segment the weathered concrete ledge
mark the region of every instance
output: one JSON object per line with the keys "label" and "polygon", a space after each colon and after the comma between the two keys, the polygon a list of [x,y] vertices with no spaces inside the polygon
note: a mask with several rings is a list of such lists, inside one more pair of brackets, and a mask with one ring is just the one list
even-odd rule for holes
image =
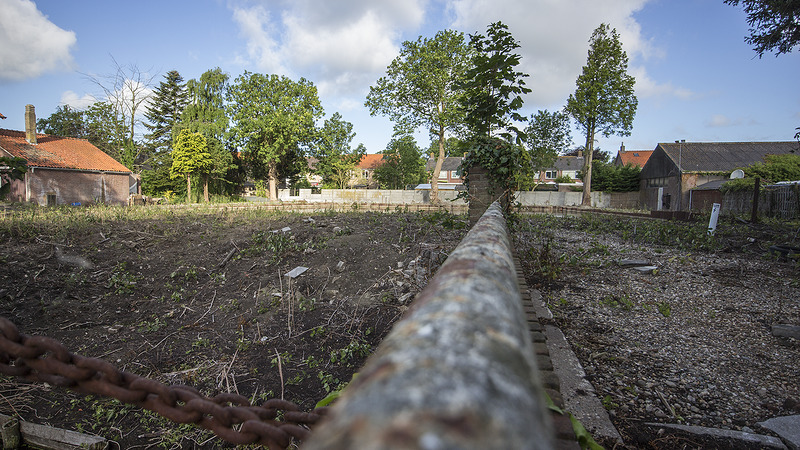
{"label": "weathered concrete ledge", "polygon": [[418,449],[483,449],[487,448],[548,449],[553,447],[550,418],[547,414],[532,341],[522,306],[516,271],[503,215],[498,204],[494,202],[452,253],[425,290],[420,293],[404,319],[397,323],[334,406],[325,422],[316,429],[303,449],[366,449],[389,448]]}

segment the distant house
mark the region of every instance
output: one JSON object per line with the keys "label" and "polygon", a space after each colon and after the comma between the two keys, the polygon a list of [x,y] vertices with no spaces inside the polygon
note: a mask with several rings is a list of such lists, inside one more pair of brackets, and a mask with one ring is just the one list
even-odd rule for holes
{"label": "distant house", "polygon": [[127,204],[131,186],[136,184],[130,170],[90,143],[86,140],[40,134],[36,133],[35,111],[32,105],[27,105],[25,113],[26,132],[0,129],[0,156],[23,158],[27,163],[28,170],[23,180],[14,180],[11,185],[10,200],[22,202],[32,202],[43,205],[104,203],[122,205]]}
{"label": "distant house", "polygon": [[659,210],[685,211],[690,208],[689,196],[692,189],[712,181],[725,179],[731,171],[763,161],[765,156],[772,154],[800,153],[800,144],[796,141],[780,142],[682,142],[658,144],[642,170],[640,177],[641,203],[651,210]]}
{"label": "distant house", "polygon": [[629,164],[640,168],[644,166],[652,154],[654,150],[638,150],[626,151],[623,143],[617,155],[613,160],[613,164],[619,166],[624,166]]}
{"label": "distant house", "polygon": [[383,162],[383,154],[365,154],[358,163],[353,174],[350,185],[354,187],[359,187],[363,188],[374,189],[378,187],[378,183],[374,176],[375,169],[379,167]]}
{"label": "distant house", "polygon": [[[452,189],[458,186],[463,185],[463,181],[461,177],[460,168],[463,157],[445,157],[437,179],[437,187],[441,189]],[[436,158],[429,158],[426,162],[426,171],[431,174],[434,171],[436,163]]]}
{"label": "distant house", "polygon": [[563,176],[567,176],[574,180],[580,182],[579,177],[579,173],[584,167],[585,161],[583,156],[558,156],[552,167],[540,171],[535,174],[535,182],[542,183],[554,184],[556,179]]}

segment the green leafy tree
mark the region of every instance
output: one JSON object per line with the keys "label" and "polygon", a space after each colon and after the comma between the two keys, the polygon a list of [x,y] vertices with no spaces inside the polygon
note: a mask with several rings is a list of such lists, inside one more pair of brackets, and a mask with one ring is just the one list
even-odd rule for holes
{"label": "green leafy tree", "polygon": [[175,132],[185,129],[200,133],[205,137],[212,160],[212,169],[204,176],[204,196],[207,202],[211,189],[216,193],[232,193],[234,188],[240,184],[241,178],[239,167],[231,151],[225,146],[225,135],[228,128],[228,119],[226,115],[224,103],[229,77],[219,67],[205,72],[199,78],[187,81],[187,104],[183,111],[180,120],[175,126]]}
{"label": "green leafy tree", "polygon": [[[557,111],[551,113],[546,110],[540,110],[530,117],[528,125],[525,130],[524,140],[530,163],[530,172],[536,172],[553,165],[558,155],[565,152],[569,147],[573,145],[570,128],[569,118],[566,113]],[[529,174],[519,174],[517,180],[517,187],[531,188],[530,178]]]}
{"label": "green leafy tree", "polygon": [[421,183],[426,178],[425,161],[413,135],[402,135],[391,140],[383,152],[382,164],[375,169],[374,176],[383,189],[403,189],[408,185]]}
{"label": "green leafy tree", "polygon": [[437,179],[445,157],[446,132],[459,133],[463,123],[463,112],[460,106],[462,91],[458,88],[469,66],[471,53],[462,33],[451,30],[437,32],[434,38],[419,37],[416,41],[403,42],[399,56],[388,66],[386,76],[379,79],[375,86],[371,86],[365,104],[373,115],[379,114],[389,116],[395,124],[396,132],[408,132],[418,127],[426,127],[438,140],[438,154],[435,167],[431,177],[431,202],[438,201]]}
{"label": "green leafy tree", "polygon": [[305,165],[303,158],[304,148],[310,144],[316,135],[315,121],[324,114],[319,100],[316,87],[309,81],[302,78],[298,81],[293,81],[285,76],[267,75],[246,72],[236,79],[233,85],[229,87],[226,98],[229,102],[227,112],[232,124],[229,135],[234,147],[241,149],[255,178],[268,178],[270,199],[277,199],[277,182],[280,175],[288,176],[303,169]]}
{"label": "green leafy tree", "polygon": [[471,35],[470,43],[474,51],[472,66],[465,76],[461,87],[466,92],[462,99],[462,105],[466,112],[465,121],[471,136],[467,144],[468,151],[462,163],[462,175],[465,185],[469,186],[469,172],[472,167],[479,166],[485,169],[494,187],[491,194],[499,193],[506,210],[510,205],[510,194],[515,182],[515,174],[531,173],[530,156],[520,144],[525,134],[513,125],[514,121],[525,121],[517,111],[523,106],[522,95],[531,92],[524,80],[528,75],[516,70],[521,58],[515,51],[520,46],[501,21],[487,26],[487,35]]}
{"label": "green leafy tree", "polygon": [[352,124],[342,119],[341,113],[335,112],[330,119],[326,119],[319,132],[314,151],[314,155],[318,159],[316,171],[323,179],[323,184],[341,189],[345,189],[350,181],[354,169],[367,151],[361,143],[356,149],[351,149],[351,143],[355,135]]}
{"label": "green leafy tree", "polygon": [[592,166],[595,136],[598,131],[606,137],[612,135],[629,136],[631,131],[638,102],[634,92],[635,78],[627,73],[628,57],[624,51],[616,29],[612,29],[606,24],[601,24],[591,35],[587,62],[576,82],[576,91],[567,100],[566,110],[577,122],[586,137],[584,187],[582,204],[588,207],[591,203]]}
{"label": "green leafy tree", "polygon": [[175,178],[181,177],[185,177],[187,181],[187,201],[191,201],[191,181],[192,175],[201,175],[206,173],[212,169],[212,159],[210,153],[208,152],[206,140],[202,134],[184,129],[178,135],[174,144],[172,159],[171,176]]}
{"label": "green leafy tree", "polygon": [[790,181],[800,180],[800,155],[796,154],[781,154],[779,155],[768,155],[764,158],[764,162],[759,162],[747,167],[742,168],[746,176],[751,178],[758,177],[771,182]]}
{"label": "green leafy tree", "polygon": [[[445,157],[463,157],[467,150],[465,142],[457,137],[450,136],[446,139],[444,144],[445,150]],[[437,138],[432,140],[426,154],[434,158],[438,155],[439,145],[439,140]]]}
{"label": "green leafy tree", "polygon": [[761,58],[767,52],[774,51],[776,56],[790,53],[800,42],[800,0],[725,0],[724,3],[734,6],[742,4],[747,16],[747,21],[750,26],[750,36],[745,38],[746,42],[751,45]]}
{"label": "green leafy tree", "polygon": [[69,105],[63,105],[57,107],[56,111],[46,118],[37,119],[37,129],[43,133],[58,136],[86,139],[88,135],[88,130],[83,112],[70,107]]}

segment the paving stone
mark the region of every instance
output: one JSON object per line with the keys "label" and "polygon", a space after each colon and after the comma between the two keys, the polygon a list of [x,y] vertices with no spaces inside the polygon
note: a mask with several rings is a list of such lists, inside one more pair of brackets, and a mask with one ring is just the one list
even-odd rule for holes
{"label": "paving stone", "polygon": [[654,423],[647,423],[646,425],[653,428],[661,428],[677,430],[699,436],[709,437],[718,440],[723,440],[731,442],[731,448],[741,448],[733,444],[738,441],[742,444],[757,446],[758,448],[782,450],[787,448],[780,439],[770,436],[740,431],[694,426],[676,424]]}
{"label": "paving stone", "polygon": [[800,339],[800,326],[784,324],[777,324],[772,326],[772,332],[773,336],[780,337],[791,337],[796,339]]}
{"label": "paving stone", "polygon": [[756,424],[775,433],[780,436],[790,449],[795,450],[800,449],[800,415],[793,415],[773,418]]}
{"label": "paving stone", "polygon": [[623,259],[618,261],[619,265],[624,267],[639,266],[645,266],[650,265],[650,262],[647,260],[627,259]]}

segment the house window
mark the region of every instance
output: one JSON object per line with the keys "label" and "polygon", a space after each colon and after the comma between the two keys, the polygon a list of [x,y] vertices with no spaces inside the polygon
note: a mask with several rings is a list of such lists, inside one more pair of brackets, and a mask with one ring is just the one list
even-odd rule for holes
{"label": "house window", "polygon": [[546,171],[545,174],[545,179],[553,179],[557,178],[557,171]]}
{"label": "house window", "polygon": [[56,194],[54,193],[50,193],[46,194],[46,202],[47,206],[56,206],[57,202]]}
{"label": "house window", "polygon": [[457,171],[451,171],[451,178],[456,179],[460,178],[459,177]]}
{"label": "house window", "polygon": [[369,178],[369,170],[365,169],[363,169],[362,172],[362,178],[367,179]]}
{"label": "house window", "polygon": [[647,186],[650,187],[663,187],[667,186],[667,178],[665,177],[658,177],[656,178],[651,178],[647,179]]}

